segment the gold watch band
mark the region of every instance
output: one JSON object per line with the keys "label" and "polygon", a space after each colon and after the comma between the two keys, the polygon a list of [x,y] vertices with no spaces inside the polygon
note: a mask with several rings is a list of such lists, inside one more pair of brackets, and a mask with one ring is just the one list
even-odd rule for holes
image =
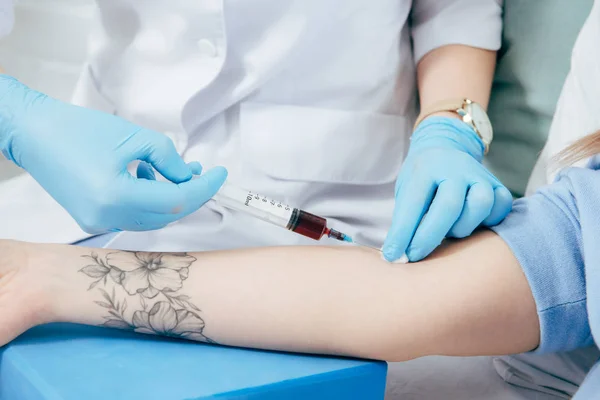
{"label": "gold watch band", "polygon": [[435,113],[444,111],[455,112],[462,108],[465,102],[465,99],[453,99],[449,100],[444,100],[433,104],[422,110],[417,119],[414,125],[413,130],[415,130],[420,123],[426,118]]}

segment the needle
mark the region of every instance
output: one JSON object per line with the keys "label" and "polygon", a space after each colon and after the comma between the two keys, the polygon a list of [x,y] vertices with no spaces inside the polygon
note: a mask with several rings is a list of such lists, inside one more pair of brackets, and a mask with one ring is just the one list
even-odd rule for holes
{"label": "needle", "polygon": [[372,249],[381,253],[383,251],[379,248],[362,243],[358,242],[348,235],[333,229],[330,229],[327,233],[328,236],[340,240],[360,246]]}
{"label": "needle", "polygon": [[356,244],[356,245],[368,248],[375,250],[379,252],[382,252],[382,250],[373,246],[367,245],[363,243],[357,242],[356,240],[352,240],[352,243]]}

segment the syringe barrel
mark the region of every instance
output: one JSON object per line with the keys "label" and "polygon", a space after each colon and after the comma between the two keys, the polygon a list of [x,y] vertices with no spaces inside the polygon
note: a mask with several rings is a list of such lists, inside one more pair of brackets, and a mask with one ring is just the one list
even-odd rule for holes
{"label": "syringe barrel", "polygon": [[327,226],[327,220],[324,218],[299,209],[295,208],[292,215],[292,218],[287,228],[292,231],[315,240],[320,240],[325,233]]}
{"label": "syringe barrel", "polygon": [[290,206],[245,189],[240,188],[226,182],[213,198],[217,202],[225,207],[247,213],[255,217],[265,221],[287,229],[295,209]]}
{"label": "syringe barrel", "polygon": [[315,240],[320,240],[327,230],[327,221],[326,219],[261,195],[248,190],[242,189],[231,184],[225,183],[213,199],[223,206],[235,210],[250,214],[257,218],[297,233]]}

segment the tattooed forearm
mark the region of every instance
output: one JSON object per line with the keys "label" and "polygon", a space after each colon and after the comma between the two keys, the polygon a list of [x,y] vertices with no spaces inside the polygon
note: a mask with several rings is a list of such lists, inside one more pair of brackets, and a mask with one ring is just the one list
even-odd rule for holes
{"label": "tattooed forearm", "polygon": [[94,279],[87,290],[96,290],[102,295],[102,300],[94,302],[107,310],[107,315],[103,317],[105,321],[102,326],[135,331],[141,333],[153,334],[214,343],[214,341],[204,335],[205,322],[200,315],[200,309],[190,301],[190,297],[179,293],[188,277],[190,267],[197,259],[187,254],[128,252],[119,251],[108,254],[103,258],[94,253],[83,256],[90,262],[80,272]]}

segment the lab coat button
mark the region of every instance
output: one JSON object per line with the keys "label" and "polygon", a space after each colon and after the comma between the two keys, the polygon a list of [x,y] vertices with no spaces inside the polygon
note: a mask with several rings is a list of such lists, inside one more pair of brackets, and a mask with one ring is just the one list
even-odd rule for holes
{"label": "lab coat button", "polygon": [[201,39],[197,41],[197,46],[199,51],[201,55],[208,57],[216,57],[217,55],[217,49],[214,43],[207,39]]}

